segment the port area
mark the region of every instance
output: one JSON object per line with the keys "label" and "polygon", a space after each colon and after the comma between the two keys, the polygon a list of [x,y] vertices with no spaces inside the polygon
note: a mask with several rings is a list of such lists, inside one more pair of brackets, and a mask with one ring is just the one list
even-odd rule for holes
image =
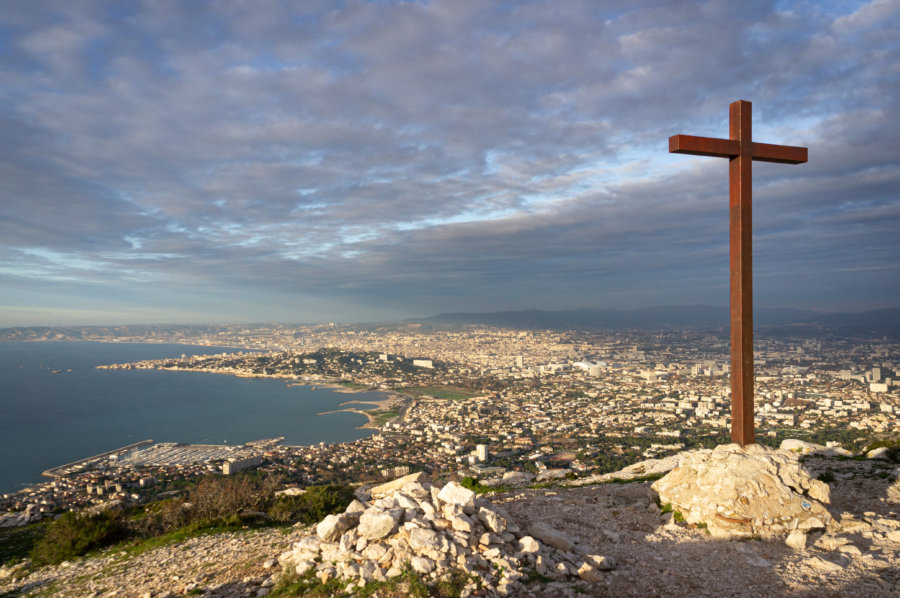
{"label": "port area", "polygon": [[284,436],[248,442],[242,445],[233,445],[193,444],[166,442],[156,443],[151,439],[135,443],[44,471],[43,476],[56,479],[82,472],[89,469],[106,468],[111,465],[129,467],[152,466],[176,466],[254,456],[274,447],[284,440]]}
{"label": "port area", "polygon": [[42,476],[56,479],[64,476],[82,471],[91,465],[104,460],[115,460],[128,453],[134,451],[138,451],[142,448],[154,444],[152,438],[135,443],[90,457],[82,459],[43,471]]}

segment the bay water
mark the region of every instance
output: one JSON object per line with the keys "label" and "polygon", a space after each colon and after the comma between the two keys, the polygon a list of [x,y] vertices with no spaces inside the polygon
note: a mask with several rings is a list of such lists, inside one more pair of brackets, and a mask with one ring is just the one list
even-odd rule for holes
{"label": "bay water", "polygon": [[97,365],[205,354],[232,353],[241,349],[168,344],[74,342],[0,342],[0,493],[13,492],[43,479],[40,474],[47,469],[150,438],[157,442],[177,442],[211,444],[237,444],[284,435],[284,444],[295,445],[351,441],[371,435],[372,430],[356,429],[367,421],[364,415],[346,412],[317,416],[320,412],[340,409],[340,402],[384,399],[385,393],[372,392],[349,394],[314,386],[287,386],[283,379],[240,378],[223,374],[145,370],[97,370]]}

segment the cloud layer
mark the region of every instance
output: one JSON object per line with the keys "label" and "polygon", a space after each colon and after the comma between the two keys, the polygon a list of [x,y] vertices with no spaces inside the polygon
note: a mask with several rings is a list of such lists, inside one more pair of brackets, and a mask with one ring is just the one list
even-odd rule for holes
{"label": "cloud layer", "polygon": [[758,305],[860,310],[897,304],[900,281],[900,125],[900,5],[889,0],[866,2],[496,2],[465,0],[414,2],[147,2],[11,2],[0,16],[0,135],[0,325],[151,321],[295,321],[387,319],[451,311],[525,308],[612,307],[727,301],[727,166],[724,160],[667,155],[667,136],[678,133],[726,137],[729,101],[753,100],[755,139],[810,147],[810,162],[800,167],[754,163],[755,286]]}

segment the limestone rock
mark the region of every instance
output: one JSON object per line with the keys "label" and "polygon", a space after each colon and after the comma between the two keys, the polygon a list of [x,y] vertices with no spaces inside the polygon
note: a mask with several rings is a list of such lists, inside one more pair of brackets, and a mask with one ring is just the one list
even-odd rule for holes
{"label": "limestone rock", "polygon": [[525,485],[531,483],[534,479],[534,475],[530,473],[524,472],[511,471],[504,474],[499,482],[504,485],[515,486]]}
{"label": "limestone rock", "polygon": [[358,533],[362,536],[370,540],[378,540],[386,537],[395,531],[399,522],[399,511],[379,511],[371,508],[363,512],[359,519]]}
{"label": "limestone rock", "polygon": [[810,529],[828,526],[832,517],[821,503],[828,500],[828,485],[811,478],[808,472],[799,465],[796,454],[759,445],[740,446],[736,444],[720,445],[709,453],[699,452],[684,454],[680,465],[652,485],[662,504],[671,504],[674,509],[682,513],[688,523],[705,523],[713,537],[728,538],[756,535],[768,537],[783,533],[783,529]]}
{"label": "limestone rock", "polygon": [[784,439],[780,445],[780,450],[785,451],[790,451],[802,454],[811,454],[825,449],[825,446],[800,440],[796,439]]}
{"label": "limestone rock", "polygon": [[487,508],[479,507],[477,514],[477,518],[487,529],[496,534],[500,534],[506,530],[507,524],[506,518],[496,511]]}
{"label": "limestone rock", "polygon": [[578,576],[582,579],[589,582],[599,582],[603,580],[603,574],[585,561],[577,570]]}
{"label": "limestone rock", "polygon": [[880,447],[869,451],[866,454],[866,459],[888,459],[888,447]]}
{"label": "limestone rock", "polygon": [[520,538],[519,542],[520,552],[527,553],[531,554],[539,552],[540,548],[539,544],[535,539],[527,535]]}
{"label": "limestone rock", "polygon": [[457,506],[463,509],[471,512],[474,508],[475,493],[456,482],[450,481],[439,492],[437,498],[444,503]]}
{"label": "limestone rock", "polygon": [[316,528],[317,534],[321,539],[327,542],[336,542],[342,535],[346,531],[357,524],[360,518],[359,513],[344,513],[339,515],[329,515],[318,524]]}
{"label": "limestone rock", "polygon": [[585,561],[595,568],[601,570],[611,570],[615,568],[616,564],[615,560],[611,556],[593,555],[589,554],[584,557]]}
{"label": "limestone rock", "polygon": [[574,542],[562,533],[547,526],[540,523],[534,523],[528,528],[528,532],[531,536],[544,543],[565,552],[571,552],[574,547]]}
{"label": "limestone rock", "polygon": [[797,530],[793,530],[788,536],[785,543],[795,550],[800,551],[805,550],[807,540],[807,536],[804,532]]}
{"label": "limestone rock", "polygon": [[426,481],[427,477],[424,472],[417,472],[371,488],[369,490],[369,495],[374,499],[388,495],[395,491],[400,490],[404,485],[412,483],[421,483]]}

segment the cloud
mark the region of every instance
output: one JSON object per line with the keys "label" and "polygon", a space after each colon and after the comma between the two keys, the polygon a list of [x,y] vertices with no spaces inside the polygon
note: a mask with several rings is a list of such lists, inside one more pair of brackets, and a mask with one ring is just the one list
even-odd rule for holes
{"label": "cloud", "polygon": [[[89,305],[93,297],[117,296],[142,313],[135,285],[164,283],[173,303],[232,294],[236,300],[216,313],[253,321],[273,312],[322,320],[425,315],[441,310],[643,305],[671,302],[720,302],[727,296],[727,170],[725,161],[666,154],[666,138],[675,133],[726,136],[728,103],[739,98],[754,100],[754,135],[761,141],[810,146],[810,163],[799,166],[754,164],[757,288],[764,303],[822,308],[894,304],[897,288],[883,279],[897,259],[899,141],[897,114],[900,17],[894,3],[877,1],[830,6],[815,3],[635,2],[623,7],[576,1],[495,3],[478,1],[298,3],[246,2],[21,3],[0,18],[5,86],[0,91],[0,134],[12,141],[0,149],[0,249],[9,257],[0,281],[53,279]],[[817,271],[798,287],[780,273]]]}

